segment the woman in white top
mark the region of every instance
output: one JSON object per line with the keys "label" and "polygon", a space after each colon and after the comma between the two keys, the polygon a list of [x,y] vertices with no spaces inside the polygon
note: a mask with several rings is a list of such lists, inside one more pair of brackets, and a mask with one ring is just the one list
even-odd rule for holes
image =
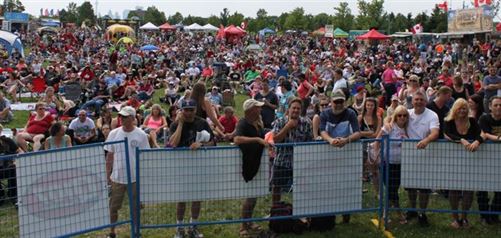
{"label": "woman in white top", "polygon": [[[390,141],[389,158],[388,165],[385,169],[385,174],[389,172],[389,181],[383,180],[385,184],[388,183],[390,207],[399,208],[399,200],[398,191],[400,186],[401,180],[401,141]],[[377,139],[381,139],[384,135],[388,135],[390,140],[396,140],[407,139],[408,137],[406,128],[407,128],[409,121],[409,114],[407,110],[403,105],[398,105],[391,117],[378,134]],[[380,142],[376,141],[372,147],[372,151],[369,152],[374,155],[380,155]],[[399,219],[401,224],[407,223],[404,215],[399,210]]]}

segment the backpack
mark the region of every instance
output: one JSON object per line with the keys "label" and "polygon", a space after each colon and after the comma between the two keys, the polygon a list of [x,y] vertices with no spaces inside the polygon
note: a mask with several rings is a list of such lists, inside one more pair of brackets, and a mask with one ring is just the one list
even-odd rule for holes
{"label": "backpack", "polygon": [[[291,219],[269,220],[269,229],[275,233],[289,233],[302,234],[307,227],[307,223],[299,219],[295,218],[289,218]],[[271,212],[270,210],[271,217],[275,217],[292,216],[292,204],[283,202],[278,202],[280,203],[274,204],[271,208]]]}
{"label": "backpack", "polygon": [[333,230],[335,226],[336,216],[325,216],[323,217],[316,217],[310,218],[310,222],[309,227],[311,231],[317,231],[321,232]]}

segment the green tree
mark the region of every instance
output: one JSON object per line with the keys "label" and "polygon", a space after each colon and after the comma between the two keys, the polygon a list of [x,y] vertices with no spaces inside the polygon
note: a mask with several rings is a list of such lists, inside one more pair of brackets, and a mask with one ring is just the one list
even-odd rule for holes
{"label": "green tree", "polygon": [[20,0],[7,0],[6,4],[7,4],[6,8],[4,12],[21,12],[25,11],[25,7],[24,6]]}
{"label": "green tree", "polygon": [[284,12],[279,16],[275,22],[275,26],[277,27],[279,31],[284,31],[286,30],[285,25],[285,23],[287,19],[290,14],[286,12]]}
{"label": "green tree", "polygon": [[320,13],[320,14],[313,16],[312,15],[311,23],[309,24],[311,28],[309,29],[318,29],[319,27],[323,27],[326,25],[332,24],[332,17],[329,15],[325,13]]}
{"label": "green tree", "polygon": [[82,23],[82,22],[86,21],[86,23],[90,23],[90,25],[94,25],[95,24],[96,16],[94,15],[94,11],[93,7],[91,3],[87,1],[86,1],[83,3],[77,9],[77,24],[79,27]]}
{"label": "green tree", "polygon": [[237,12],[233,12],[235,13],[230,16],[229,16],[227,21],[228,25],[230,25],[232,24],[236,26],[240,26],[243,21],[244,21],[245,17],[243,14]]}
{"label": "green tree", "polygon": [[67,7],[66,9],[62,9],[59,14],[61,22],[66,23],[77,23],[78,15],[77,7],[76,3],[72,2],[70,2]]}
{"label": "green tree", "polygon": [[225,7],[221,13],[220,14],[221,25],[222,24],[225,26],[229,25],[228,24],[228,19],[230,14],[228,9],[226,8]]}
{"label": "green tree", "polygon": [[184,18],[182,14],[179,12],[177,12],[173,15],[169,16],[168,21],[171,24],[177,24],[183,22]]}
{"label": "green tree", "polygon": [[272,27],[272,23],[273,24],[266,10],[264,9],[258,9],[257,14],[256,12],[257,17],[254,19],[250,19],[248,23],[248,27],[249,31],[258,31],[266,27]]}
{"label": "green tree", "polygon": [[287,17],[285,20],[284,27],[286,29],[300,30],[304,30],[308,28],[308,23],[304,14],[304,9],[300,7],[299,8],[295,8]]}
{"label": "green tree", "polygon": [[221,23],[220,19],[216,16],[215,15],[211,15],[207,20],[208,23],[214,26],[219,27]]}
{"label": "green tree", "polygon": [[338,7],[334,7],[335,13],[333,17],[333,23],[335,27],[338,27],[344,30],[348,30],[353,29],[355,16],[352,14],[347,2],[341,2]]}
{"label": "green tree", "polygon": [[448,31],[447,30],[448,25],[447,18],[447,13],[436,6],[435,7],[429,19],[429,25],[428,23],[429,30],[427,31],[430,31],[434,33],[439,33]]}
{"label": "green tree", "polygon": [[384,0],[371,0],[370,2],[363,0],[358,0],[357,4],[359,9],[359,14],[356,19],[357,25],[360,29],[368,29],[374,27],[379,28],[383,25],[384,21],[383,14],[384,16],[384,7],[383,9]]}
{"label": "green tree", "polygon": [[166,22],[166,17],[164,12],[160,11],[154,6],[149,6],[145,12],[144,17],[144,21],[145,23],[150,22],[158,26]]}

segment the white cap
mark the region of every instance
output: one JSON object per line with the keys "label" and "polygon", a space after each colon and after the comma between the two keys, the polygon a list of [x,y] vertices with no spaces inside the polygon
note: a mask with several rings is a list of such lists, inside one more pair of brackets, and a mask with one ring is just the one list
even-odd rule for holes
{"label": "white cap", "polygon": [[260,102],[254,99],[248,99],[243,103],[243,107],[244,111],[246,111],[250,109],[255,106],[256,106],[260,107],[264,105],[264,102]]}
{"label": "white cap", "polygon": [[129,106],[124,106],[126,107],[122,107],[118,114],[126,117],[129,116],[134,116],[134,118],[136,114],[136,110],[133,107]]}

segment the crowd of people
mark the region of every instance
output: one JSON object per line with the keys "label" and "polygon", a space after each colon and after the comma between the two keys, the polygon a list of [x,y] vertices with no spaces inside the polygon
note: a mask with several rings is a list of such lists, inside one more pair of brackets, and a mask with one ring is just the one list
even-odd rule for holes
{"label": "crowd of people", "polygon": [[[136,142],[132,147],[189,147],[193,149],[222,142],[236,143],[248,157],[249,166],[254,167],[253,159],[272,144],[314,141],[325,141],[338,148],[363,138],[373,139],[388,135],[393,139],[417,139],[417,149],[423,149],[433,141],[443,138],[462,144],[468,152],[477,150],[484,141],[500,141],[501,131],[501,41],[445,42],[424,42],[388,40],[372,43],[289,34],[259,38],[248,35],[231,43],[207,33],[180,32],[142,33],[135,44],[113,44],[104,39],[100,31],[89,29],[63,29],[57,34],[28,33],[26,38],[31,50],[24,59],[17,56],[2,59],[0,79],[0,121],[5,124],[17,119],[9,107],[19,102],[22,92],[39,93],[39,99],[24,128],[13,128],[13,138],[1,137],[0,144],[4,154],[43,150],[134,137]],[[276,150],[272,167],[271,184],[274,204],[281,201],[281,193],[291,190],[293,164],[292,147],[281,147]],[[123,175],[124,159],[111,145],[107,150],[107,170],[112,192],[111,203],[112,222],[116,221],[125,191]],[[392,206],[399,207],[400,168],[400,146],[395,141],[390,147],[389,175],[390,201]],[[376,157],[379,143],[364,143],[364,178],[373,182],[375,191],[379,191],[379,161]],[[460,200],[463,211],[471,208],[474,191],[448,191],[451,209],[458,210]],[[431,190],[408,188],[409,207],[426,209]],[[478,191],[477,195],[480,211],[501,211],[501,193],[496,193],[490,206],[487,192]],[[428,222],[425,212],[400,214],[399,221],[404,224],[415,218],[425,226]],[[15,201],[15,181],[9,181],[4,197],[4,189],[0,188],[0,201]],[[251,218],[257,198],[247,198],[242,206],[242,218]],[[465,214],[453,214],[451,227],[458,228],[471,226]],[[14,177],[15,168],[11,161],[4,161],[1,168],[3,178]],[[256,223],[242,223],[240,234],[244,236],[261,229]],[[192,202],[191,223],[199,220],[200,202]],[[187,203],[178,203],[176,221],[182,224]],[[482,223],[498,223],[497,216],[482,214]],[[146,43],[158,46],[159,51],[141,51],[139,46]],[[235,96],[242,94],[249,96],[243,105],[235,105]],[[189,237],[202,237],[196,227],[189,227]],[[262,50],[245,50],[250,42],[259,44]],[[250,169],[244,178],[251,179],[259,167]],[[185,237],[185,229],[179,226],[175,237]],[[350,216],[344,215],[342,221],[349,222]],[[136,148],[130,148],[131,159]],[[244,115],[236,115],[241,107]],[[113,228],[109,237],[116,237]]]}

